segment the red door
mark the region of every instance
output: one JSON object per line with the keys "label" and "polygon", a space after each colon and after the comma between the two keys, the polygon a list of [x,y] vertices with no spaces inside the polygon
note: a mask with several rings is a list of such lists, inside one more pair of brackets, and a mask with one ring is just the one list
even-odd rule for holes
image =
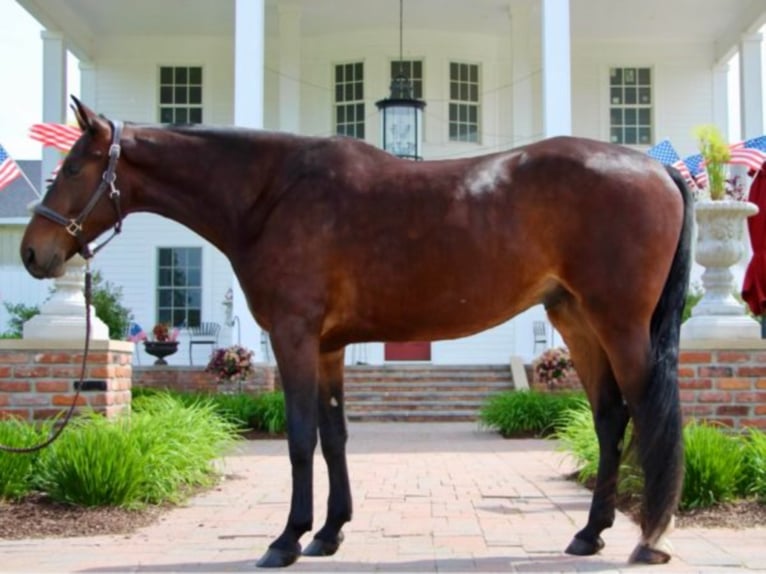
{"label": "red door", "polygon": [[387,361],[431,361],[431,343],[427,341],[424,342],[385,343],[384,348],[384,359]]}

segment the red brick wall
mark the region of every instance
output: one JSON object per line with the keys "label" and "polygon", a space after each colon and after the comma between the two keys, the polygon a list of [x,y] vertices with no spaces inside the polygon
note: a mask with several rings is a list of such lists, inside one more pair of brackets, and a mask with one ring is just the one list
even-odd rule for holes
{"label": "red brick wall", "polygon": [[[72,403],[75,393],[75,382],[79,380],[83,353],[81,345],[70,341],[20,340],[0,340],[0,418],[15,417],[27,420],[39,420],[51,418],[66,411]],[[82,391],[78,399],[78,412],[87,407],[110,417],[130,409],[132,369],[131,365],[133,344],[116,341],[92,341],[85,373],[85,380],[105,381],[106,390]]]}
{"label": "red brick wall", "polygon": [[[238,389],[240,385],[234,384],[222,386],[217,383],[213,374],[205,372],[201,367],[178,367],[168,366],[133,367],[133,386],[138,387],[148,387],[182,391],[218,392],[225,388],[230,389]],[[255,365],[255,376],[242,383],[241,389],[246,392],[257,392],[275,390],[275,368],[267,365]]]}
{"label": "red brick wall", "polygon": [[744,342],[738,348],[720,349],[699,347],[683,349],[680,358],[679,378],[682,406],[685,418],[720,423],[737,429],[755,427],[766,430],[766,346],[755,343],[748,344]]}

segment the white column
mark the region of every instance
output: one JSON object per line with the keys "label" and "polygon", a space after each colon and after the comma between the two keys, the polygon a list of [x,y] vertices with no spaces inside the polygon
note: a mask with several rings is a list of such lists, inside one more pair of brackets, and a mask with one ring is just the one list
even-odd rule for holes
{"label": "white column", "polygon": [[[234,56],[235,60],[234,95],[234,121],[237,126],[259,129],[263,127],[264,107],[264,44],[265,40],[264,15],[264,0],[235,0],[235,37]],[[257,360],[264,360],[264,354],[261,348],[261,330],[254,320],[250,312],[241,287],[234,276],[232,288],[233,293],[232,312],[239,321],[242,345],[256,352]]]}
{"label": "white column", "polygon": [[301,46],[301,12],[298,6],[280,4],[278,9],[279,19],[279,130],[295,133],[300,133],[300,104]]}
{"label": "white column", "polygon": [[79,63],[80,77],[80,94],[79,96],[82,101],[93,109],[98,109],[98,103],[96,100],[96,68],[93,63],[81,60]]}
{"label": "white column", "polygon": [[[41,35],[43,46],[43,101],[42,118],[44,122],[64,123],[66,119],[66,50],[63,35],[57,32],[42,30]],[[45,147],[42,154],[42,159],[40,189],[45,191],[46,181],[61,158],[60,153],[53,148]]]}
{"label": "white column", "polygon": [[541,22],[542,26],[542,71],[543,109],[543,128],[545,137],[560,135],[570,135],[572,130],[571,62],[569,0],[541,0],[542,4]]}
{"label": "white column", "polygon": [[721,133],[728,136],[729,130],[729,106],[728,87],[729,65],[727,62],[714,67],[712,91],[713,99],[713,123],[720,129]]}
{"label": "white column", "polygon": [[740,101],[742,138],[747,139],[763,135],[764,129],[762,64],[761,48],[762,40],[761,34],[757,33],[746,36],[741,40],[739,52],[740,72]]}
{"label": "white column", "polygon": [[236,126],[255,128],[263,128],[264,89],[264,44],[265,40],[264,21],[264,0],[236,0],[235,9],[235,55],[234,117]]}

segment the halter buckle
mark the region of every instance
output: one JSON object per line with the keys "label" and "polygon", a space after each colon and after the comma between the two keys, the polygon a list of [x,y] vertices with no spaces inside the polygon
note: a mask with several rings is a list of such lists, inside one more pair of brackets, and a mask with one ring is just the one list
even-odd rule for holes
{"label": "halter buckle", "polygon": [[78,237],[82,231],[82,224],[77,222],[76,220],[72,219],[66,226],[65,228],[68,233],[74,237]]}

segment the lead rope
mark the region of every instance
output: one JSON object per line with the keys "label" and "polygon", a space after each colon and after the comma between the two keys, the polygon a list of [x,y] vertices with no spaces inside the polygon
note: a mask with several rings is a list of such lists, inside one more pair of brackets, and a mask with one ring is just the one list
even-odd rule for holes
{"label": "lead rope", "polygon": [[68,409],[62,423],[58,427],[46,440],[36,445],[28,447],[14,447],[0,444],[0,451],[19,454],[36,452],[45,448],[57,440],[71,419],[77,404],[82,388],[83,388],[90,343],[91,326],[90,315],[90,308],[92,296],[92,275],[90,270],[89,259],[86,259],[86,268],[84,288],[85,306],[85,319],[86,323],[84,349],[79,380],[76,384],[76,391],[72,403]]}

